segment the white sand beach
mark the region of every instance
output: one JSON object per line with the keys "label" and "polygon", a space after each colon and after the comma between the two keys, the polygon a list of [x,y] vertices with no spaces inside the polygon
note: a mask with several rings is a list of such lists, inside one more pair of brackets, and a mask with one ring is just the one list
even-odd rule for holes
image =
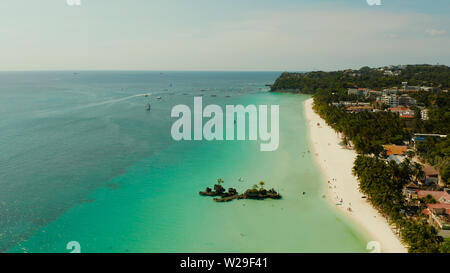
{"label": "white sand beach", "polygon": [[[402,253],[407,252],[407,248],[403,245],[390,227],[386,219],[375,210],[365,198],[362,198],[363,194],[359,191],[357,179],[352,173],[353,163],[356,157],[355,151],[343,148],[340,144],[341,140],[337,133],[318,115],[312,110],[313,99],[309,99],[304,102],[306,116],[311,144],[316,160],[322,170],[324,177],[328,182],[326,195],[332,204],[360,226],[368,234],[371,239],[380,243],[381,252],[388,253]],[[337,205],[342,200],[342,205]]]}

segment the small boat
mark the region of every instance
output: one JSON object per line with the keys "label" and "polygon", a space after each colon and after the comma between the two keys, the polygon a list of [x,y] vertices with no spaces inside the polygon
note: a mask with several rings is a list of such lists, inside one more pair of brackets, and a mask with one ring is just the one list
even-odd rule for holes
{"label": "small boat", "polygon": [[238,180],[239,182],[243,182],[244,180],[241,176]]}
{"label": "small boat", "polygon": [[147,102],[145,109],[148,111],[152,110],[151,109],[151,105],[148,103]]}
{"label": "small boat", "polygon": [[161,99],[161,97],[159,96],[157,97],[155,98],[157,99]]}

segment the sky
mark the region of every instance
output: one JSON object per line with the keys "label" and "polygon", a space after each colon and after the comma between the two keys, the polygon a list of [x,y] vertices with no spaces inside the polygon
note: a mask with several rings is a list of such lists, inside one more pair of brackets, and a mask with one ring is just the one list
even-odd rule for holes
{"label": "sky", "polygon": [[[368,5],[372,0],[31,0],[0,0],[0,71],[21,70],[186,70],[289,71],[334,70],[367,66],[375,67],[392,64],[450,64],[450,0],[380,0],[382,5]],[[77,2],[81,5],[69,5],[68,2]]]}

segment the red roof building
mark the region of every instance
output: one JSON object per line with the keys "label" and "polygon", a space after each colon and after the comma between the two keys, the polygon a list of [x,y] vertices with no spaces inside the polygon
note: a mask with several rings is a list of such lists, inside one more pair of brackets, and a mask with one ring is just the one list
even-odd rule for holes
{"label": "red roof building", "polygon": [[386,154],[387,156],[394,155],[402,155],[407,153],[407,146],[391,145],[383,145],[384,150],[385,148]]}
{"label": "red roof building", "polygon": [[444,204],[450,204],[450,194],[444,191],[432,191],[418,190],[417,193],[418,198],[424,198],[429,195],[433,197],[437,202]]}

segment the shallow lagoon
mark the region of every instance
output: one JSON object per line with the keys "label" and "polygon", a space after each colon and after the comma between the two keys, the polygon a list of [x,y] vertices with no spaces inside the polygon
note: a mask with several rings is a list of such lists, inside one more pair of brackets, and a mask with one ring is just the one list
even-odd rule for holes
{"label": "shallow lagoon", "polygon": [[[65,248],[69,241],[80,242],[82,252],[365,252],[366,237],[323,198],[325,184],[310,153],[302,102],[309,96],[267,93],[266,84],[271,83],[280,73],[222,72],[84,72],[79,74],[47,72],[43,73],[1,73],[0,77],[5,80],[0,92],[3,119],[0,123],[2,131],[0,146],[4,152],[0,156],[0,175],[2,186],[3,213],[1,247],[11,252],[71,252]],[[260,152],[258,141],[190,141],[174,142],[170,136],[171,119],[170,111],[173,106],[180,103],[191,105],[195,95],[203,95],[204,104],[255,104],[280,105],[280,144],[276,152]],[[214,184],[218,177],[225,180],[224,187],[234,187],[242,191],[263,180],[268,188],[273,187],[283,195],[283,200],[238,200],[228,203],[216,203],[210,198],[198,196],[198,191]],[[148,114],[143,107],[149,101],[153,109]],[[151,97],[135,96],[150,91],[154,93]],[[156,94],[163,99],[154,100]]]}

